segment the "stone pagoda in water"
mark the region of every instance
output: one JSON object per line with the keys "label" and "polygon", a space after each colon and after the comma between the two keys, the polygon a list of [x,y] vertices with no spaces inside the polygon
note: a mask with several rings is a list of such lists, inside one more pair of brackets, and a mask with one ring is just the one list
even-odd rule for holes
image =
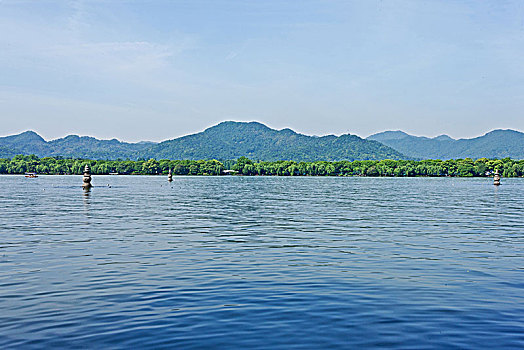
{"label": "stone pagoda in water", "polygon": [[496,169],[494,175],[494,184],[495,186],[499,186],[500,184],[500,179],[501,179],[498,169]]}
{"label": "stone pagoda in water", "polygon": [[91,182],[91,177],[90,168],[86,163],[84,170],[83,179],[83,183],[82,187],[85,189],[90,189],[88,188],[92,187]]}

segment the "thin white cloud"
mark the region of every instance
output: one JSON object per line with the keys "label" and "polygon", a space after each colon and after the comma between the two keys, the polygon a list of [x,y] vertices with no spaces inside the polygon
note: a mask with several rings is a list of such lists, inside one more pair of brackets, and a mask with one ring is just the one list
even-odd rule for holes
{"label": "thin white cloud", "polygon": [[237,51],[231,51],[225,58],[225,60],[232,60],[238,56],[239,54],[239,52]]}
{"label": "thin white cloud", "polygon": [[[415,132],[460,134],[476,132],[476,119],[485,118],[485,130],[495,118],[512,122],[513,128],[522,127],[522,107],[523,48],[522,1],[503,6],[496,1],[480,2],[389,1],[307,2],[297,5],[293,2],[184,2],[17,0],[0,0],[0,89],[28,93],[22,98],[7,94],[0,96],[3,114],[0,118],[4,128],[13,127],[35,115],[54,121],[54,128],[61,129],[63,120],[80,112],[95,119],[100,115],[110,115],[127,123],[130,115],[140,118],[139,110],[146,116],[132,133],[141,134],[151,125],[149,115],[156,115],[162,132],[170,124],[175,131],[185,125],[191,131],[230,116],[240,119],[258,119],[280,126],[289,126],[307,133],[335,133],[340,130],[363,134],[373,133],[377,125],[399,129],[408,126]],[[170,137],[186,132],[170,131]],[[108,128],[99,125],[102,134]]]}
{"label": "thin white cloud", "polygon": [[175,51],[170,46],[142,41],[135,42],[105,42],[83,43],[64,45],[57,45],[50,47],[43,52],[44,55],[83,65],[86,65],[109,71],[124,71],[128,72],[137,71],[148,71],[160,68],[165,68],[168,64],[169,58],[175,56]]}

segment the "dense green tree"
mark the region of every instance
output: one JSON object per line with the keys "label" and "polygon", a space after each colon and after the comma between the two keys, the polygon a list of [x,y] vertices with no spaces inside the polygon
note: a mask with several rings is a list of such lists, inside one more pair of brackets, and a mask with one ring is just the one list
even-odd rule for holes
{"label": "dense green tree", "polygon": [[[229,162],[232,168],[241,175],[316,176],[457,176],[465,177],[474,176],[491,176],[496,169],[505,177],[524,177],[524,160],[513,160],[509,158],[499,159],[491,159],[481,158],[474,160],[469,158],[443,161],[439,160],[425,160],[421,161],[405,160],[358,161],[318,162],[303,162],[297,163],[293,161],[255,162],[242,156],[235,163]],[[0,159],[0,174],[22,174],[26,172],[36,172],[42,174],[81,174],[86,164],[90,165],[93,174],[107,174],[117,172],[121,174],[166,174],[171,167],[174,175],[218,175],[223,174],[224,164],[216,160],[167,160],[113,161],[80,159],[40,158],[31,155],[27,156],[17,155],[10,159],[6,158]]]}
{"label": "dense green tree", "polygon": [[232,169],[240,173],[242,173],[244,169],[245,165],[249,164],[253,164],[253,162],[249,159],[246,157],[240,157],[234,165]]}
{"label": "dense green tree", "polygon": [[142,169],[143,173],[148,174],[158,174],[160,169],[160,165],[159,162],[154,159],[149,159],[149,160],[143,163],[142,165]]}

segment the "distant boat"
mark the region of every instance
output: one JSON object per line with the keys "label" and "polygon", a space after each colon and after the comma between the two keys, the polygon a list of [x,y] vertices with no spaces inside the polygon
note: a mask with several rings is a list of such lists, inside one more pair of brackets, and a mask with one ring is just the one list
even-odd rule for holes
{"label": "distant boat", "polygon": [[119,175],[119,173],[117,172],[110,172],[109,175]]}
{"label": "distant boat", "polygon": [[39,176],[35,173],[25,173],[25,177],[30,178],[36,178]]}

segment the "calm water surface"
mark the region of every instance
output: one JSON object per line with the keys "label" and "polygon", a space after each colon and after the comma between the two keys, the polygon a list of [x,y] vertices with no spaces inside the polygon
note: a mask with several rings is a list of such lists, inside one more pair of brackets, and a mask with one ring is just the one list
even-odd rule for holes
{"label": "calm water surface", "polygon": [[0,348],[224,348],[396,348],[400,349],[449,348],[524,348],[524,179],[503,179],[503,185],[495,189],[491,179],[407,178],[176,177],[170,186],[165,177],[94,176],[92,191],[83,193],[81,176],[41,176],[34,180],[18,176],[0,176]]}

